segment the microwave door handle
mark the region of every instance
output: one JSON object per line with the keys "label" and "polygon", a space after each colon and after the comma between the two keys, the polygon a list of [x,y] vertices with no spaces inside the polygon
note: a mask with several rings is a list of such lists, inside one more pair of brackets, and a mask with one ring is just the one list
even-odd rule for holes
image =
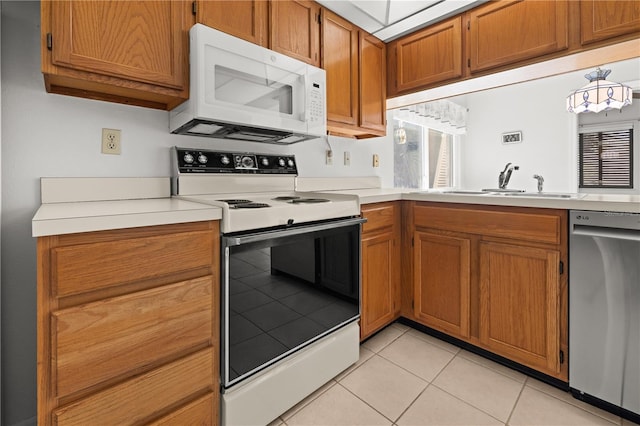
{"label": "microwave door handle", "polygon": [[640,231],[630,229],[612,228],[604,228],[582,225],[574,225],[572,232],[573,235],[577,235],[595,237],[602,237],[606,238],[628,240],[640,242]]}
{"label": "microwave door handle", "polygon": [[308,226],[304,226],[276,231],[251,234],[234,237],[223,237],[223,246],[227,247],[234,246],[284,237],[303,234],[311,232],[327,230],[333,229],[365,223],[367,220],[364,218],[354,218],[352,219],[348,219],[337,222],[331,222]]}

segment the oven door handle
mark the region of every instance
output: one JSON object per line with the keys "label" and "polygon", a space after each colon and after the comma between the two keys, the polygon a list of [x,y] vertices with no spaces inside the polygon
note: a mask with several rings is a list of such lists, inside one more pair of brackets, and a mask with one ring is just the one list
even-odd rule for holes
{"label": "oven door handle", "polygon": [[619,239],[635,241],[640,241],[640,231],[630,229],[612,228],[605,228],[583,225],[575,225],[571,234],[578,235],[596,237],[601,237],[615,239]]}
{"label": "oven door handle", "polygon": [[280,230],[256,233],[240,236],[222,237],[223,246],[225,247],[236,246],[261,241],[277,238],[303,234],[311,232],[327,230],[350,226],[364,223],[368,220],[365,218],[353,218],[339,221],[323,223]]}

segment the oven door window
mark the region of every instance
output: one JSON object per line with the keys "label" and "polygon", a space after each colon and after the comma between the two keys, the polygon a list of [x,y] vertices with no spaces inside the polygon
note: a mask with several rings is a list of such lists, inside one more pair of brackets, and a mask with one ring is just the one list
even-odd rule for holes
{"label": "oven door window", "polygon": [[224,362],[225,388],[272,364],[280,359],[359,317],[360,293],[360,225],[351,226],[275,238],[227,247],[224,250],[223,293],[226,293],[223,309]]}

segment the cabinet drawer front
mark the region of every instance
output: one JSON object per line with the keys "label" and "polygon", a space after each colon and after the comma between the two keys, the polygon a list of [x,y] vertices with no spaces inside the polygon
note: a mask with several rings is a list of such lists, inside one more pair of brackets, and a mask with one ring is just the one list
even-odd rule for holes
{"label": "cabinet drawer front", "polygon": [[209,343],[212,337],[213,305],[213,278],[208,276],[58,311],[52,314],[52,328],[55,334],[52,344],[53,364],[52,368],[57,378],[57,396],[63,396],[134,371],[150,364],[198,345]]}
{"label": "cabinet drawer front", "polygon": [[363,207],[362,214],[367,220],[367,222],[363,224],[363,233],[364,233],[388,227],[393,227],[396,219],[396,209],[395,205],[384,204],[386,205],[379,205],[371,207]]}
{"label": "cabinet drawer front", "polygon": [[140,424],[155,416],[164,409],[200,394],[213,390],[213,368],[215,360],[213,349],[209,348],[124,382],[93,395],[55,410],[53,414],[54,424],[61,426],[110,425],[127,425]]}
{"label": "cabinet drawer front", "polygon": [[[218,423],[213,421],[215,417],[217,421],[217,411],[214,411],[214,394],[209,393],[166,416],[156,421],[149,424],[149,426],[189,425],[213,425]],[[217,400],[215,403],[217,405]]]}
{"label": "cabinet drawer front", "polygon": [[561,224],[560,216],[551,214],[509,212],[438,207],[415,206],[415,226],[462,232],[494,237],[500,237],[539,243],[560,244],[561,240],[560,230]]}
{"label": "cabinet drawer front", "polygon": [[52,281],[55,294],[59,296],[66,296],[170,274],[197,268],[208,267],[213,263],[213,242],[210,231],[192,232],[105,242],[53,248],[52,253]]}

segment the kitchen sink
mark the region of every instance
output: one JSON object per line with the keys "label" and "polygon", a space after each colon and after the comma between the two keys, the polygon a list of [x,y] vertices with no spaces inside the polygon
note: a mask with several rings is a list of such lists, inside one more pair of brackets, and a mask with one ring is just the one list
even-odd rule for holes
{"label": "kitchen sink", "polygon": [[485,195],[489,194],[487,192],[470,190],[446,190],[441,192],[441,193],[450,194],[473,195]]}
{"label": "kitchen sink", "polygon": [[518,193],[505,193],[501,195],[508,196],[533,197],[536,198],[550,198],[573,199],[579,199],[585,196],[587,194],[569,193],[533,193],[522,192]]}
{"label": "kitchen sink", "polygon": [[510,194],[511,193],[523,193],[526,191],[522,189],[508,189],[494,188],[490,188],[488,189],[482,189],[483,192],[490,193]]}

